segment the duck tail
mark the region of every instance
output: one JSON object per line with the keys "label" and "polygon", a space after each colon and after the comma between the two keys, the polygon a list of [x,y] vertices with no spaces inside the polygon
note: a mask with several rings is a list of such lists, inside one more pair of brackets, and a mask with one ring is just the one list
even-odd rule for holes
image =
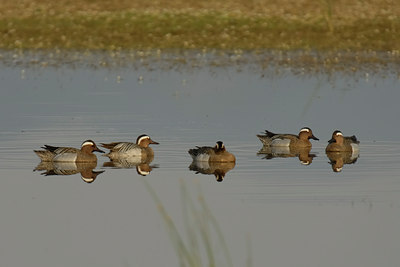
{"label": "duck tail", "polygon": [[270,137],[266,135],[256,135],[262,143],[264,146],[269,146],[270,144]]}
{"label": "duck tail", "polygon": [[276,134],[270,131],[266,130],[265,131],[265,135],[270,138],[276,135]]}
{"label": "duck tail", "polygon": [[115,142],[114,143],[110,143],[106,144],[107,143],[101,143],[101,147],[103,147],[107,149],[112,149],[119,143]]}
{"label": "duck tail", "polygon": [[188,152],[192,157],[193,159],[196,155],[197,157],[198,151],[198,149],[189,149]]}
{"label": "duck tail", "polygon": [[55,150],[59,148],[59,147],[52,146],[48,145],[44,145],[44,146],[40,148],[44,149],[49,152],[50,150],[50,152],[54,152]]}
{"label": "duck tail", "polygon": [[356,137],[355,135],[351,136],[350,138],[354,143],[359,144],[360,142]]}
{"label": "duck tail", "polygon": [[52,151],[38,150],[34,150],[34,151],[39,158],[43,161],[51,161],[54,156],[54,153],[50,152]]}

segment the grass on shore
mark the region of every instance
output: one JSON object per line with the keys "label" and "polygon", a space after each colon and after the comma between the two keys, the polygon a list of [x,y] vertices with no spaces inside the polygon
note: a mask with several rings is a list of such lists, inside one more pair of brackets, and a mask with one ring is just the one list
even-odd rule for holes
{"label": "grass on shore", "polygon": [[0,49],[79,49],[102,50],[135,49],[233,49],[254,50],[277,49],[284,50],[357,51],[400,51],[400,4],[393,0],[360,0],[354,1],[334,0],[284,0],[280,1],[264,0],[247,1],[243,0],[216,0],[211,5],[209,1],[160,0],[156,1],[123,0],[117,1],[95,0],[62,0],[58,1],[44,0],[3,0],[0,4]]}

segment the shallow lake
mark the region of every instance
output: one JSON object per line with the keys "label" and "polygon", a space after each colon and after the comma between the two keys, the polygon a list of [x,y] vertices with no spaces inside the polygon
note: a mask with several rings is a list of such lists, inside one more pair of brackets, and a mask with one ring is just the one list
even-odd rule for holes
{"label": "shallow lake", "polygon": [[[151,191],[155,192],[189,248],[190,237],[183,209],[185,201],[183,183],[194,202],[202,196],[220,228],[234,266],[314,266],[397,266],[400,261],[400,164],[399,114],[400,84],[397,75],[389,73],[370,75],[365,73],[347,74],[296,74],[285,68],[265,74],[252,68],[169,68],[93,67],[86,65],[62,65],[57,66],[1,64],[0,75],[0,200],[1,224],[0,259],[3,266],[179,266],[179,260],[175,252],[175,244]],[[139,175],[140,169],[133,164],[110,167],[107,158],[98,155],[97,174],[89,178],[77,173],[70,175],[42,175],[46,171],[33,171],[41,161],[32,151],[46,144],[78,147],[85,139],[93,139],[97,144],[115,141],[135,141],[137,136],[145,132],[160,145],[152,145],[155,152],[154,160],[144,167],[146,176]],[[263,147],[255,135],[267,129],[276,132],[297,133],[302,126],[309,126],[321,141],[313,141],[310,159],[306,161],[298,157],[275,157],[257,152]],[[222,182],[217,182],[213,173],[203,174],[190,169],[192,160],[186,151],[198,145],[212,146],[221,139],[229,151],[236,155],[236,165],[228,167]],[[346,135],[356,135],[361,142],[359,156],[343,164],[325,155],[325,147],[335,129],[339,129]],[[219,266],[224,266],[224,251],[219,245],[217,233],[209,236]]]}

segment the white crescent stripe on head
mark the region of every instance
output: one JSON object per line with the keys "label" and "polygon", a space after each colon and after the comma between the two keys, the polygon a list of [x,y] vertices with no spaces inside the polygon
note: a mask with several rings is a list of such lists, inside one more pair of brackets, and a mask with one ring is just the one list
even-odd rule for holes
{"label": "white crescent stripe on head", "polygon": [[90,146],[94,145],[94,143],[90,141],[86,141],[80,146],[82,147],[88,145],[92,145]]}
{"label": "white crescent stripe on head", "polygon": [[299,131],[301,132],[309,132],[309,129],[305,128],[304,128]]}
{"label": "white crescent stripe on head", "polygon": [[336,135],[342,136],[344,135],[340,132],[337,132]]}
{"label": "white crescent stripe on head", "polygon": [[92,183],[95,179],[91,177],[87,178],[86,178],[82,176],[81,175],[81,179],[85,182],[88,183]]}
{"label": "white crescent stripe on head", "polygon": [[137,144],[140,144],[142,140],[148,139],[151,137],[147,136],[145,136],[141,137],[138,141]]}
{"label": "white crescent stripe on head", "polygon": [[140,168],[140,166],[138,166],[137,170],[139,173],[140,174],[144,176],[148,175],[149,174],[151,173],[149,171],[145,171]]}

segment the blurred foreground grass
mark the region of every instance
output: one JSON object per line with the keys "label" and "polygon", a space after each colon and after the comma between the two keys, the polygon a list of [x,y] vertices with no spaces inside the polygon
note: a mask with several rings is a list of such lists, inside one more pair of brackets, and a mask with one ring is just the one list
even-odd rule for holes
{"label": "blurred foreground grass", "polygon": [[[162,201],[146,179],[143,179],[144,184],[155,202],[159,212],[164,222],[170,238],[171,243],[177,254],[180,263],[179,266],[188,266],[193,267],[208,266],[212,267],[219,266],[233,266],[233,262],[220,225],[212,213],[204,198],[204,195],[199,191],[196,199],[192,195],[182,179],[181,184],[182,211],[184,222],[182,229],[178,229],[174,221],[167,212]],[[252,262],[250,256],[250,247],[248,243],[248,254],[245,260],[247,266],[251,266]]]}
{"label": "blurred foreground grass", "polygon": [[217,0],[213,1],[191,0],[118,0],[1,0],[0,5],[0,49],[17,49],[113,50],[178,49],[221,49],[264,50],[268,49],[287,50],[340,51],[388,51],[398,55],[400,48],[400,2],[396,0],[283,0],[279,1],[267,0]]}

